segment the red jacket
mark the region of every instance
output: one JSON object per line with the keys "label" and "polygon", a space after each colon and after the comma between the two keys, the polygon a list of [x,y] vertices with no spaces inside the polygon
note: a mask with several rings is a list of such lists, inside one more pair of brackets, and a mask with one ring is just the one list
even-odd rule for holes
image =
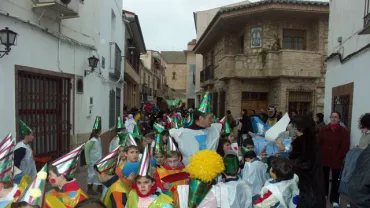
{"label": "red jacket", "polygon": [[322,159],[322,165],[330,167],[334,169],[342,169],[344,159],[350,147],[350,137],[349,133],[347,129],[341,126],[339,126],[333,130],[331,129],[329,125],[325,125],[327,126],[322,127],[319,134],[319,143],[321,147]]}

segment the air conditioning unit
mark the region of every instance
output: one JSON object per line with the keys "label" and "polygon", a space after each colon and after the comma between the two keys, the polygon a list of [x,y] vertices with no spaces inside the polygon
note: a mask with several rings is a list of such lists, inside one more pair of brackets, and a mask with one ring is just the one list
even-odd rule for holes
{"label": "air conditioning unit", "polygon": [[80,1],[78,0],[33,0],[34,5],[33,8],[40,11],[46,9],[54,10],[54,11],[59,13],[61,19],[75,18],[78,17]]}

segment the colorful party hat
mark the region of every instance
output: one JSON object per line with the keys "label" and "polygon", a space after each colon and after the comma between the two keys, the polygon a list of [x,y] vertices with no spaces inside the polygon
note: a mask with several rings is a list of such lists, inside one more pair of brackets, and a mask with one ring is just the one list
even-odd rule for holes
{"label": "colorful party hat", "polygon": [[171,123],[172,123],[172,120],[170,116],[168,114],[167,116],[168,122]]}
{"label": "colorful party hat", "polygon": [[38,172],[37,176],[35,177],[33,181],[28,187],[25,192],[23,192],[22,196],[16,201],[20,202],[24,201],[26,202],[30,205],[38,205],[39,207],[43,207],[45,195],[45,190],[47,175],[47,164],[45,164],[42,169]]}
{"label": "colorful party hat", "polygon": [[226,116],[225,116],[218,122],[224,123],[226,119]]}
{"label": "colorful party hat", "polygon": [[139,167],[137,173],[138,176],[148,176],[153,178],[153,172],[150,164],[151,158],[149,151],[150,144],[148,144],[145,148],[141,159]]}
{"label": "colorful party hat", "polygon": [[128,132],[120,132],[119,134],[118,132],[119,142],[120,146],[122,147],[126,147],[131,145],[138,146],[132,134]]}
{"label": "colorful party hat", "polygon": [[117,147],[117,148],[110,152],[105,156],[102,158],[97,162],[96,162],[94,166],[96,170],[97,170],[101,173],[106,173],[110,175],[113,175],[115,172],[116,166],[118,161],[119,147]]}
{"label": "colorful party hat", "polygon": [[206,114],[212,113],[211,108],[211,97],[209,92],[207,92],[204,96],[202,103],[201,103],[199,108],[198,110]]}
{"label": "colorful party hat", "polygon": [[237,154],[236,155],[235,151],[230,150],[226,152],[224,157],[223,159],[225,167],[225,171],[224,171],[226,175],[230,176],[234,176],[238,173],[239,169],[239,162]]}
{"label": "colorful party hat", "polygon": [[117,117],[116,128],[119,129],[124,129],[125,127],[125,126],[121,118],[121,116],[119,116]]}
{"label": "colorful party hat", "polygon": [[52,165],[56,167],[58,171],[58,173],[68,177],[73,178],[75,174],[78,163],[79,158],[84,148],[85,143],[84,143],[70,152],[59,158],[52,163]]}
{"label": "colorful party hat", "polygon": [[213,115],[213,123],[218,123],[218,119],[217,119],[216,115]]}
{"label": "colorful party hat", "polygon": [[5,182],[9,181],[13,179],[13,174],[14,158],[13,154],[15,146],[15,138],[12,137],[11,133],[4,138],[0,140],[0,181]]}
{"label": "colorful party hat", "polygon": [[100,116],[96,116],[95,123],[94,121],[93,129],[100,130],[101,130],[102,127],[101,118]]}
{"label": "colorful party hat", "polygon": [[172,120],[172,128],[178,129],[179,127],[179,121],[178,117],[175,116]]}
{"label": "colorful party hat", "polygon": [[26,125],[26,123],[21,120],[19,121],[20,123],[20,136],[26,136],[33,132],[31,128]]}
{"label": "colorful party hat", "polygon": [[140,130],[140,126],[138,121],[134,127],[133,136],[134,138],[141,139],[142,138],[142,134]]}
{"label": "colorful party hat", "polygon": [[212,180],[224,170],[224,166],[222,157],[216,152],[211,150],[201,150],[191,157],[189,165],[184,169],[189,173],[190,177],[189,190],[188,207],[193,208],[198,207],[208,193],[212,186]]}
{"label": "colorful party hat", "polygon": [[245,147],[241,147],[241,151],[243,156],[244,157],[247,152],[252,151],[250,150],[249,149]]}
{"label": "colorful party hat", "polygon": [[194,124],[194,119],[193,112],[191,112],[188,117],[188,126],[190,126]]}
{"label": "colorful party hat", "polygon": [[156,154],[164,154],[164,144],[161,138],[161,136],[159,133],[155,139],[155,146],[153,148],[153,157]]}
{"label": "colorful party hat", "polygon": [[168,137],[167,146],[167,152],[174,151],[178,151],[178,149],[175,144],[172,137],[170,136]]}
{"label": "colorful party hat", "polygon": [[157,134],[161,134],[165,129],[163,126],[157,123],[155,123],[154,122],[153,127]]}
{"label": "colorful party hat", "polygon": [[231,131],[229,123],[226,121],[225,124],[223,135],[225,136],[229,136],[231,133]]}

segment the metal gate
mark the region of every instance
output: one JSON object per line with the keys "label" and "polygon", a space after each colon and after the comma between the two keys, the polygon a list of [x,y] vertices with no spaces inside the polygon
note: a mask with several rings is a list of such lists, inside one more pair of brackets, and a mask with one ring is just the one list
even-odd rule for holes
{"label": "metal gate", "polygon": [[[16,103],[18,115],[17,120],[21,119],[33,130],[35,138],[32,144],[32,149],[36,157],[51,157],[55,159],[69,151],[70,146],[71,114],[71,90],[72,86],[70,78],[60,77],[25,71],[17,71],[17,92]],[[41,164],[37,164],[39,168]]]}

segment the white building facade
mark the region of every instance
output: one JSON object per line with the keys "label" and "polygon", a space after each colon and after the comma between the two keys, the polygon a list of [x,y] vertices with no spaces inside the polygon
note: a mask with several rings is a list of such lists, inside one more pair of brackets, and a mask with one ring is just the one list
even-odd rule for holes
{"label": "white building facade", "polygon": [[327,66],[325,90],[325,121],[329,121],[330,115],[332,111],[339,111],[342,115],[342,121],[349,129],[351,133],[351,145],[357,145],[361,136],[361,132],[358,128],[358,121],[362,114],[369,112],[370,101],[369,97],[370,81],[369,83],[370,73],[369,67],[370,63],[370,52],[368,49],[370,46],[370,32],[369,27],[370,9],[369,11],[370,0],[364,0],[354,1],[348,0],[338,0],[330,2],[329,34]]}
{"label": "white building facade", "polygon": [[[0,103],[0,114],[3,118],[0,122],[0,132],[4,135],[10,132],[16,136],[19,129],[18,123],[21,118],[33,129],[35,135],[34,150],[36,155],[51,155],[58,156],[58,151],[67,151],[70,147],[88,140],[96,116],[101,116],[103,133],[114,125],[116,116],[123,114],[123,86],[124,65],[121,58],[124,56],[125,26],[122,20],[122,0],[91,1],[73,0],[52,0],[45,3],[41,0],[16,1],[10,0],[1,0],[0,5],[0,30],[7,27],[18,34],[16,46],[12,46],[9,54],[0,59],[0,82],[2,86],[0,97],[7,99]],[[91,68],[88,61],[89,57],[96,57],[99,61],[95,68]],[[5,49],[0,45],[0,51]]]}

